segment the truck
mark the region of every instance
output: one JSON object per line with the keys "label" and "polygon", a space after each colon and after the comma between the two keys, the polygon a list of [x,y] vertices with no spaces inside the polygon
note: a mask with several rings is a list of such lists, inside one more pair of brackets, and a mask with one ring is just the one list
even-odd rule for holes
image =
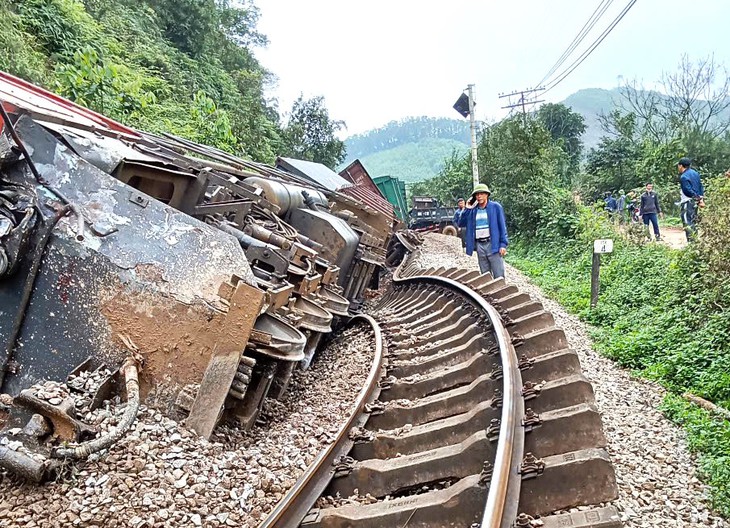
{"label": "truck", "polygon": [[452,221],[455,211],[455,207],[449,207],[442,205],[436,197],[426,196],[412,196],[412,207],[409,212],[409,228],[418,232],[437,232],[453,236],[457,236],[457,229],[453,226]]}

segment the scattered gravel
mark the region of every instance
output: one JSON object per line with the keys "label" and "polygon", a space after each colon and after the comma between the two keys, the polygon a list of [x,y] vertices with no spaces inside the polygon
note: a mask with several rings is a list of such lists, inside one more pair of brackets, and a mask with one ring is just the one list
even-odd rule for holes
{"label": "scattered gravel", "polygon": [[343,416],[349,413],[356,396],[369,373],[372,357],[372,336],[367,325],[359,324],[340,333],[307,371],[296,371],[284,402],[269,401],[262,418],[265,423],[245,433],[230,425],[218,427],[210,441],[206,441],[153,409],[142,406],[138,419],[124,438],[107,453],[83,463],[69,467],[58,481],[38,486],[21,482],[0,471],[0,527],[45,527],[68,526],[99,527],[132,527],[228,526],[253,527],[270,511],[322,449],[333,441]]}
{"label": "scattered gravel", "polygon": [[[614,464],[619,490],[619,499],[613,504],[620,510],[626,528],[660,527],[664,528],[709,526],[725,528],[728,524],[712,512],[708,505],[708,489],[696,478],[696,467],[687,448],[682,431],[664,417],[658,409],[665,392],[660,386],[633,376],[593,350],[586,325],[568,313],[556,302],[548,298],[520,272],[508,265],[505,279],[542,303],[553,315],[558,326],[562,327],[571,346],[579,355],[584,374],[591,380],[595,393],[597,407],[601,413],[608,442],[608,449]],[[476,256],[469,257],[464,254],[457,238],[431,233],[426,238],[418,263],[424,267],[458,267],[468,269],[478,269]]]}

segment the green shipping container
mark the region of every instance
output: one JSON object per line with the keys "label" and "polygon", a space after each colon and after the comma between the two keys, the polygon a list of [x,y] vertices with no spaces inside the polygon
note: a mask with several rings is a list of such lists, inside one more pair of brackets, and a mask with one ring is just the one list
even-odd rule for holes
{"label": "green shipping container", "polygon": [[408,209],[406,201],[406,195],[405,182],[390,176],[373,177],[373,181],[385,198],[392,204],[399,219],[407,223],[408,221]]}

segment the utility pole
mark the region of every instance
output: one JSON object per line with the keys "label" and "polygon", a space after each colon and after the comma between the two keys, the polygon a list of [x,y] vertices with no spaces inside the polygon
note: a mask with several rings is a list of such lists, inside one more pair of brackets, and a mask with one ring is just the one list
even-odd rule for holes
{"label": "utility pole", "polygon": [[476,186],[479,182],[477,154],[476,123],[474,113],[475,102],[474,99],[474,84],[469,84],[466,89],[467,93],[462,93],[457,100],[453,107],[462,117],[470,117],[471,144],[472,166],[473,185]]}
{"label": "utility pole", "polygon": [[499,98],[512,97],[519,95],[519,99],[516,103],[512,103],[502,107],[504,109],[510,109],[522,106],[523,117],[526,115],[526,105],[532,105],[543,102],[545,100],[537,100],[526,98],[526,94],[530,94],[536,92],[545,90],[540,86],[539,88],[529,89],[517,91],[507,94],[503,94],[499,95]]}
{"label": "utility pole", "polygon": [[468,92],[470,125],[471,135],[472,172],[473,178],[473,187],[479,184],[478,164],[477,155],[476,125],[474,114],[474,98],[473,91],[474,85],[470,83],[467,87]]}

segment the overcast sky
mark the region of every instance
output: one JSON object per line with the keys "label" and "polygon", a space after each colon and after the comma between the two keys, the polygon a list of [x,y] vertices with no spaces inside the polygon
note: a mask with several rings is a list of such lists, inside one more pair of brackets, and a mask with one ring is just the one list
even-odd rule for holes
{"label": "overcast sky", "polygon": [[[269,47],[255,51],[262,65],[277,76],[278,82],[269,95],[278,99],[281,112],[288,110],[301,92],[307,98],[323,95],[331,118],[346,121],[347,129],[341,137],[363,132],[409,116],[460,117],[451,107],[468,84],[475,84],[476,116],[478,120],[494,120],[506,115],[501,107],[508,103],[497,95],[536,86],[580,31],[602,0],[420,0],[255,0],[261,12],[258,29],[270,39]],[[730,68],[730,0],[639,0],[589,57],[574,72],[543,97],[549,102],[558,102],[583,87],[613,88],[627,79],[637,79],[650,87],[665,72],[675,71],[684,53],[694,60],[714,54],[715,60]],[[625,8],[631,0],[613,0],[606,12],[558,72],[569,66]]]}

